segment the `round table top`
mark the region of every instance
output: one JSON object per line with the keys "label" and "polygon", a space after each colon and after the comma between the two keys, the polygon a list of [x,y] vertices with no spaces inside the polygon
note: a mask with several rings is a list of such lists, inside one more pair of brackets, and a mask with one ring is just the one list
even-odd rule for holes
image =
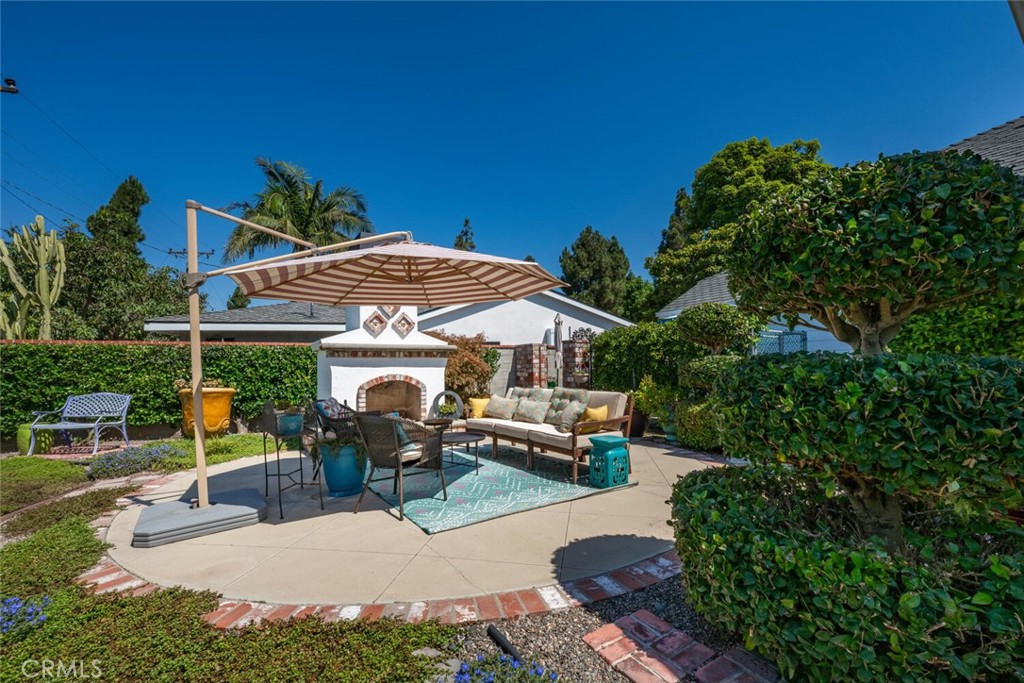
{"label": "round table top", "polygon": [[445,432],[442,437],[443,443],[456,444],[470,444],[478,442],[486,438],[484,434],[472,432]]}
{"label": "round table top", "polygon": [[451,425],[455,420],[448,418],[429,418],[422,420],[422,423],[427,426],[442,426],[446,427]]}

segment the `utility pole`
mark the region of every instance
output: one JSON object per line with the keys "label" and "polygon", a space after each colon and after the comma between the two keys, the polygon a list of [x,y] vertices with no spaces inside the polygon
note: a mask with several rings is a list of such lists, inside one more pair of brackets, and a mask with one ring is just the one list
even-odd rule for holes
{"label": "utility pole", "polygon": [[4,84],[0,88],[0,92],[4,93],[13,94],[17,94],[19,91],[16,85],[16,81],[11,78],[4,79]]}

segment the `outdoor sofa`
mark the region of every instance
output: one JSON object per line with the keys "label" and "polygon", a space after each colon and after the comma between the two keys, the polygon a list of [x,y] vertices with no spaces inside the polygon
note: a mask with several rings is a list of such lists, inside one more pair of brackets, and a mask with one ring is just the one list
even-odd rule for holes
{"label": "outdoor sofa", "polygon": [[[543,403],[551,403],[551,407],[541,422],[493,417],[467,417],[466,430],[491,436],[495,453],[500,439],[527,446],[527,467],[532,470],[536,451],[556,453],[571,456],[573,482],[577,482],[579,463],[586,464],[591,446],[590,438],[599,435],[617,434],[628,438],[632,412],[632,397],[624,393],[604,391],[591,391],[558,387],[553,389],[531,388],[510,388],[504,398],[519,401],[525,400]],[[586,420],[582,418],[571,425],[559,425],[556,418],[560,408],[570,401],[585,398],[585,406],[590,409],[599,409],[607,405],[607,418],[602,420]]]}

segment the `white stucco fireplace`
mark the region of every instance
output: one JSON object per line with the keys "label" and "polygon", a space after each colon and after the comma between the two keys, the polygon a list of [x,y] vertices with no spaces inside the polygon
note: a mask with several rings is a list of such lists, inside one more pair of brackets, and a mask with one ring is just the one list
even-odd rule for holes
{"label": "white stucco fireplace", "polygon": [[417,328],[417,307],[379,306],[352,306],[345,309],[346,331],[314,343],[313,347],[317,352],[318,398],[333,397],[358,410],[398,411],[404,416],[414,419],[425,419],[433,397],[445,390],[444,374],[447,358],[454,348],[444,342],[420,332]]}

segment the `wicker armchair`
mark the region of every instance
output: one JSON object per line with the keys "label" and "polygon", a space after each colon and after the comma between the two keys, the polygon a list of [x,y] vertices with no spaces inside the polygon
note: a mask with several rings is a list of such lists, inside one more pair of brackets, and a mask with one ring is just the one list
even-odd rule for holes
{"label": "wicker armchair", "polygon": [[[404,519],[404,477],[419,474],[439,474],[444,500],[448,499],[442,463],[442,442],[440,432],[411,421],[372,415],[356,414],[354,420],[366,449],[371,469],[353,513],[358,512],[370,483],[391,478],[394,485],[393,492],[399,496],[399,520]],[[393,470],[391,474],[374,479],[377,468]],[[422,467],[425,471],[406,474],[405,470]]]}

